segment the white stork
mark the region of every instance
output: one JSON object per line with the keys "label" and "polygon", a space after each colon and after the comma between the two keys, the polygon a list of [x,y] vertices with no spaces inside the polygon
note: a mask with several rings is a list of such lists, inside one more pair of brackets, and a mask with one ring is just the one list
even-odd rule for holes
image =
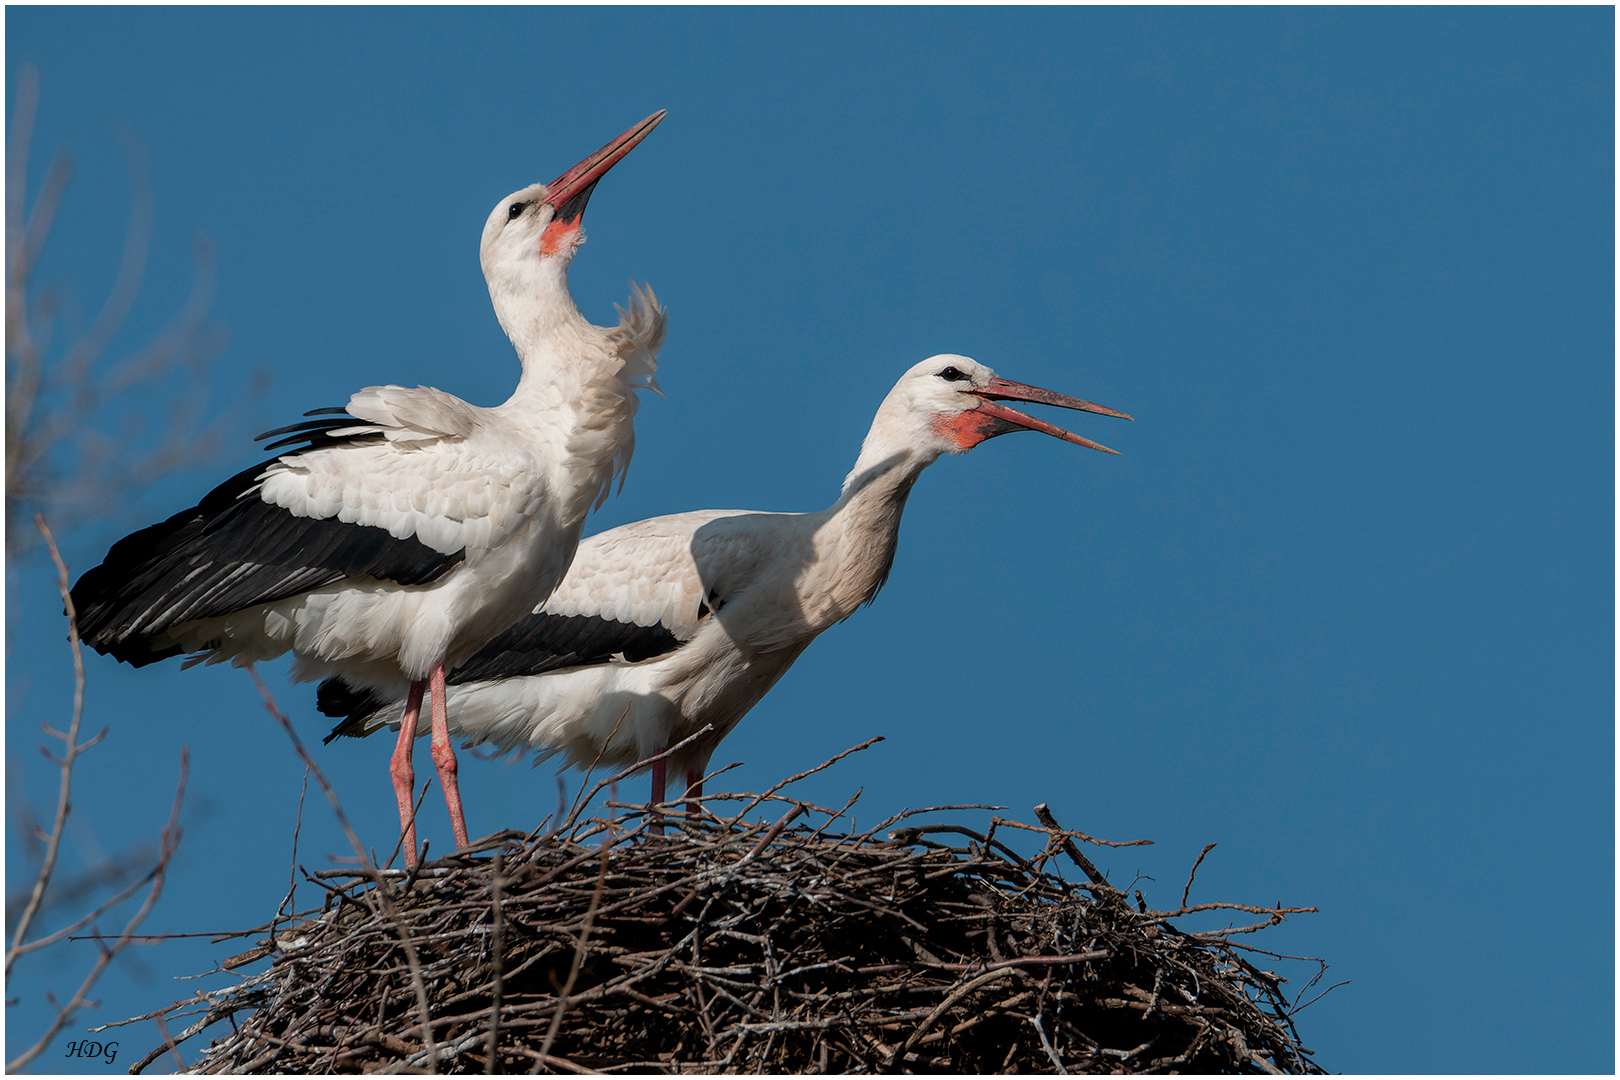
{"label": "white stork", "polygon": [[[1035,402],[1128,419],[1128,415],[1093,403],[997,378],[991,369],[963,356],[938,355],[911,368],[884,399],[836,503],[815,514],[704,510],[650,519],[607,531],[584,540],[565,579],[547,601],[450,674],[452,733],[474,743],[538,750],[540,760],[562,753],[568,765],[629,765],[659,753],[709,724],[714,732],[669,760],[670,767],[686,769],[688,798],[700,797],[703,772],[716,745],[771,688],[816,636],[872,600],[890,572],[906,497],[920,473],[943,453],[963,453],[990,437],[1030,429],[1108,453],[1117,452],[999,403],[1008,400]],[[345,718],[330,735],[360,736],[402,721],[401,687],[391,694],[357,689],[336,678],[321,685],[318,701],[326,715]],[[652,803],[664,802],[664,762],[653,765]]]}
{"label": "white stork", "polygon": [[[616,328],[596,327],[580,315],[567,286],[567,269],[582,236],[580,219],[596,182],[664,118],[660,110],[547,185],[533,184],[500,201],[484,227],[479,255],[497,317],[518,352],[523,371],[512,397],[495,407],[478,407],[431,387],[374,386],[354,394],[346,407],[313,410],[319,418],[265,434],[280,455],[227,479],[192,508],[119,541],[72,589],[80,633],[94,648],[138,667],[183,652],[194,662],[247,664],[293,651],[297,681],[340,676],[355,686],[407,686],[413,733],[425,687],[431,696],[432,751],[458,847],[468,843],[447,724],[445,675],[553,592],[574,556],[587,512],[600,505],[631,460],[638,388],[652,388],[666,317],[650,289],[636,288]],[[414,862],[412,739],[402,737],[390,762],[408,860]]]}

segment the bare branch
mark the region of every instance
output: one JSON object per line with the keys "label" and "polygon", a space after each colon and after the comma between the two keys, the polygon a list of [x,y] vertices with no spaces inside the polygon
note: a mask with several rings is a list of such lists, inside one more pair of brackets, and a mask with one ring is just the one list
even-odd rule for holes
{"label": "bare branch", "polygon": [[[195,271],[191,294],[165,329],[121,358],[111,350],[138,297],[151,246],[155,206],[147,152],[133,129],[124,124],[116,131],[128,161],[131,203],[116,280],[87,330],[53,350],[49,345],[68,291],[61,287],[40,289],[33,274],[61,208],[74,166],[66,153],[57,154],[29,206],[27,168],[39,98],[37,70],[27,66],[20,71],[7,155],[6,406],[7,550],[20,555],[32,545],[32,534],[15,526],[24,511],[45,510],[62,527],[108,517],[134,490],[171,470],[212,455],[227,430],[236,427],[245,401],[262,393],[262,376],[256,375],[243,400],[207,424],[208,368],[226,345],[223,330],[207,322],[214,282],[212,246],[205,237],[198,237],[193,252]],[[149,387],[161,390],[160,422],[154,424],[126,395]]]}
{"label": "bare branch", "polygon": [[1186,908],[1187,900],[1198,868],[1207,855],[1217,844],[1212,842],[1206,845],[1202,850],[1192,866],[1181,900],[1181,907]]}
{"label": "bare branch", "polygon": [[59,790],[53,824],[46,845],[45,856],[26,907],[18,921],[6,959],[5,976],[9,980],[15,960],[21,955],[28,930],[39,910],[55,869],[65,825],[71,806],[70,794],[73,768],[82,750],[77,740],[82,718],[85,680],[82,650],[78,634],[75,610],[71,596],[68,571],[44,518],[36,513],[35,522],[44,538],[58,573],[58,587],[65,607],[69,630],[69,644],[74,666],[74,691],[72,711],[68,728],[63,738],[64,750],[59,759]]}
{"label": "bare branch", "polygon": [[823,771],[844,758],[885,740],[885,736],[875,736],[837,754],[817,766],[782,780],[744,806],[732,820],[732,824],[741,820],[742,816],[783,788],[818,772]]}
{"label": "bare branch", "polygon": [[1059,844],[1060,848],[1076,866],[1082,870],[1096,887],[1090,890],[1100,899],[1113,895],[1121,895],[1080,851],[1067,834],[1055,820],[1046,803],[1042,802],[1033,808],[1037,818]]}
{"label": "bare branch", "polygon": [[657,754],[642,760],[601,781],[586,794],[576,799],[575,808],[564,823],[563,828],[571,828],[576,824],[578,815],[603,788],[615,785],[621,780],[658,761],[666,760],[690,744],[713,731],[712,725],[705,725],[702,729]]}
{"label": "bare branch", "polygon": [[100,945],[98,958],[68,1003],[59,1007],[57,1015],[40,1039],[26,1051],[7,1063],[7,1072],[17,1072],[44,1051],[57,1034],[71,1021],[108,965],[136,936],[135,932],[161,896],[168,865],[178,848],[181,832],[178,821],[189,771],[189,752],[181,748],[179,778],[169,820],[161,835],[158,862],[145,900],[127,922],[121,935],[111,946]]}

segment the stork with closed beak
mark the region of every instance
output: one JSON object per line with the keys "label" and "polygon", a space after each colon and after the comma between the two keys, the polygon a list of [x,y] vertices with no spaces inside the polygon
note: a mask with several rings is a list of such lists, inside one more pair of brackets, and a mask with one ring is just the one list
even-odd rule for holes
{"label": "stork with closed beak", "polygon": [[458,848],[468,843],[447,716],[446,674],[551,594],[573,559],[587,512],[601,504],[632,458],[638,389],[652,388],[666,317],[650,289],[636,288],[616,328],[594,327],[579,313],[567,286],[568,267],[582,236],[581,217],[597,182],[664,118],[660,110],[548,184],[533,184],[500,201],[484,226],[479,256],[497,317],[523,365],[516,391],[500,406],[478,407],[431,387],[373,386],[352,395],[346,407],[313,410],[309,421],[265,434],[280,455],[230,477],[193,507],[121,540],[71,591],[82,638],[99,651],[138,667],[183,652],[194,662],[245,664],[293,652],[295,680],[339,677],[358,687],[407,686],[406,723],[390,767],[409,862],[415,862],[411,750],[424,692],[430,697],[432,751]]}
{"label": "stork with closed beak", "polygon": [[[890,572],[906,498],[919,475],[942,454],[962,454],[989,438],[1015,431],[1036,431],[1107,453],[1116,451],[1003,404],[1008,401],[1030,402],[1131,419],[1101,405],[998,378],[990,368],[960,355],[938,355],[910,368],[884,399],[837,502],[815,514],[703,510],[650,519],[613,529],[584,540],[565,580],[544,604],[505,631],[449,676],[453,734],[475,743],[536,750],[540,760],[563,753],[569,765],[626,766],[651,757],[711,724],[714,731],[669,760],[670,768],[685,769],[687,798],[701,797],[703,774],[714,748],[776,683],[815,637],[874,598]],[[319,708],[343,721],[332,734],[360,736],[385,726],[417,723],[397,686],[393,695],[357,687],[339,676],[320,686]],[[652,803],[665,801],[665,762],[652,765]]]}

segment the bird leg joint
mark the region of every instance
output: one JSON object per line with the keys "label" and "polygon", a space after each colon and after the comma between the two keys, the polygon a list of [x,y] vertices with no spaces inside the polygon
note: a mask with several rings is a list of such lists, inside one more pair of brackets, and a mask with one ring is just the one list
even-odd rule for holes
{"label": "bird leg joint", "polygon": [[458,771],[458,762],[452,746],[448,740],[441,742],[435,739],[431,747],[431,757],[437,769],[441,775],[456,775]]}

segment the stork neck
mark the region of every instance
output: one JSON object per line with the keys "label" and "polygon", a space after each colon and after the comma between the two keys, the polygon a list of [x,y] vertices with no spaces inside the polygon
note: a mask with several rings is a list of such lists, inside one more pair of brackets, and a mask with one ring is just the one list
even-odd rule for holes
{"label": "stork neck", "polygon": [[577,522],[607,497],[613,478],[627,467],[634,444],[633,419],[637,405],[632,384],[618,376],[623,364],[611,341],[611,332],[588,322],[576,306],[568,288],[566,257],[520,260],[485,268],[495,314],[519,355],[523,370],[515,390],[499,408],[546,447],[545,459],[552,463],[549,481],[554,502],[550,512],[562,521]]}
{"label": "stork neck", "polygon": [[528,383],[541,380],[555,381],[559,372],[567,370],[569,358],[580,353],[595,329],[578,310],[568,286],[568,258],[547,258],[495,268],[488,276],[488,286],[497,319],[518,353],[523,369],[517,394],[522,395]]}
{"label": "stork neck", "polygon": [[878,489],[862,498],[880,497],[886,492],[892,496],[897,489],[901,503],[918,474],[940,457],[940,448],[919,442],[905,420],[907,413],[903,406],[895,404],[892,393],[879,409],[865,438],[854,466],[843,482],[841,505],[875,483]]}
{"label": "stork neck", "polygon": [[801,600],[809,620],[819,631],[848,616],[875,596],[890,572],[898,541],[898,532],[907,497],[918,476],[936,456],[902,449],[882,454],[870,438],[847,481],[840,499],[823,513],[824,520],[815,532],[821,570]]}
{"label": "stork neck", "polygon": [[842,494],[829,512],[835,515],[849,513],[861,516],[881,506],[897,504],[901,507],[918,475],[934,460],[935,455],[926,456],[907,451],[898,451],[870,461],[864,452],[844,482]]}

